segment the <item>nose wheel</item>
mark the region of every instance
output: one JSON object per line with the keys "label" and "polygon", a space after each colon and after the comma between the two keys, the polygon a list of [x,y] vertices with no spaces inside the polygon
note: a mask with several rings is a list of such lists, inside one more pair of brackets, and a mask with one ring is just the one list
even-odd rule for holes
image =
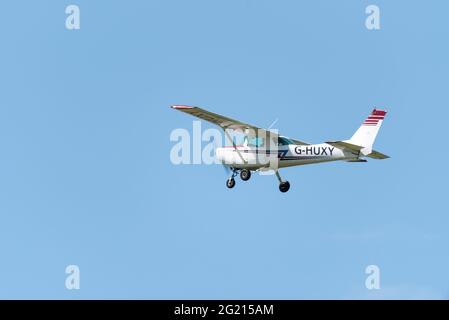
{"label": "nose wheel", "polygon": [[230,189],[234,188],[234,187],[236,183],[234,178],[229,178],[226,182],[226,186]]}
{"label": "nose wheel", "polygon": [[251,171],[247,169],[243,169],[239,170],[240,169],[231,168],[232,172],[232,176],[226,181],[226,186],[230,189],[234,188],[236,184],[235,178],[239,173],[240,171],[240,178],[244,181],[248,181],[251,177]]}
{"label": "nose wheel", "polygon": [[231,168],[232,172],[232,176],[226,181],[226,184],[227,188],[231,189],[235,187],[236,183],[235,178],[238,174],[238,173],[237,169],[233,168]]}

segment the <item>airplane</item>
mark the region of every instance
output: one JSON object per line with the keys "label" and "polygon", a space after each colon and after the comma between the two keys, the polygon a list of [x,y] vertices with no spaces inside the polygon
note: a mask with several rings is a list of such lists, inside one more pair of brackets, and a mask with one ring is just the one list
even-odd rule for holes
{"label": "airplane", "polygon": [[[215,159],[232,170],[232,175],[226,182],[226,186],[231,189],[236,185],[235,178],[239,173],[241,180],[248,181],[251,177],[251,171],[275,171],[279,184],[279,190],[283,193],[288,192],[290,188],[290,183],[282,179],[279,172],[280,168],[335,161],[360,162],[367,162],[366,157],[374,159],[386,159],[390,157],[372,149],[373,145],[387,112],[383,110],[374,109],[364,121],[360,127],[349,140],[337,141],[330,141],[318,144],[312,144],[283,136],[269,130],[264,129],[214,113],[198,107],[181,105],[173,105],[171,108],[191,115],[219,126],[225,133],[227,138],[232,142],[232,146],[216,148]],[[243,145],[237,145],[229,134],[227,130],[237,130],[245,135]]]}

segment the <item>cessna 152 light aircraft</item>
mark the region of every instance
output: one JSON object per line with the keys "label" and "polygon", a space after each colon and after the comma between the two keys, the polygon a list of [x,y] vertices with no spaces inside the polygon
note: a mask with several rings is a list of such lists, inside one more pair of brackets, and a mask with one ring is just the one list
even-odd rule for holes
{"label": "cessna 152 light aircraft", "polygon": [[[255,126],[213,113],[198,107],[176,105],[172,108],[217,125],[223,129],[228,139],[232,141],[232,146],[228,147],[217,148],[215,157],[224,165],[231,169],[232,175],[226,182],[227,188],[233,188],[236,183],[234,178],[239,174],[242,180],[246,181],[250,179],[252,171],[265,171],[274,170],[279,181],[279,190],[284,193],[290,189],[290,183],[282,179],[279,173],[280,168],[333,161],[366,162],[365,157],[376,159],[385,159],[390,157],[372,149],[373,144],[387,112],[382,110],[374,109],[350,139],[342,141],[333,141],[317,144],[310,144],[299,140],[291,139],[268,130],[262,129]],[[245,137],[243,144],[238,146],[230,136],[227,130],[237,130],[242,132]]]}

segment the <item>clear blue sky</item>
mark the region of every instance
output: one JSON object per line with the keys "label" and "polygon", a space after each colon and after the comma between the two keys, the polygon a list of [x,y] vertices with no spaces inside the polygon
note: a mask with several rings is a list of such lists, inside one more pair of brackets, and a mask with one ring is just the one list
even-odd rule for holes
{"label": "clear blue sky", "polygon": [[[190,298],[261,298],[268,299],[337,298],[449,298],[449,216],[447,201],[448,157],[446,120],[449,116],[449,2],[439,1],[276,1],[261,0],[201,1],[19,1],[3,2],[0,14],[0,33],[2,41],[0,79],[0,298]],[[285,135],[312,142],[349,138],[374,106],[389,110],[375,147],[393,158],[383,161],[370,161],[365,164],[337,163],[284,169],[283,176],[293,184],[289,194],[280,194],[275,176],[255,176],[245,184],[238,179],[236,189],[226,190],[223,170],[218,166],[173,166],[170,161],[170,132],[177,127],[191,130],[192,118],[168,108],[172,104],[194,104],[263,127],[279,117],[277,128]],[[381,291],[369,292],[365,287],[365,267],[374,263],[381,268]],[[368,31],[365,27],[365,6],[376,3],[381,9],[381,31]],[[75,3],[81,8],[81,30],[65,30],[65,6]],[[75,264],[81,268],[81,290],[68,291],[65,287],[65,266]]]}

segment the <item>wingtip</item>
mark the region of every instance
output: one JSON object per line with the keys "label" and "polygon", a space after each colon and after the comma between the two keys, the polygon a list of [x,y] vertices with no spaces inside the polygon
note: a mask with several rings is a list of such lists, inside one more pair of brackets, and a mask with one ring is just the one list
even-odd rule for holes
{"label": "wingtip", "polygon": [[183,105],[172,105],[171,108],[176,109],[192,109],[195,107]]}

